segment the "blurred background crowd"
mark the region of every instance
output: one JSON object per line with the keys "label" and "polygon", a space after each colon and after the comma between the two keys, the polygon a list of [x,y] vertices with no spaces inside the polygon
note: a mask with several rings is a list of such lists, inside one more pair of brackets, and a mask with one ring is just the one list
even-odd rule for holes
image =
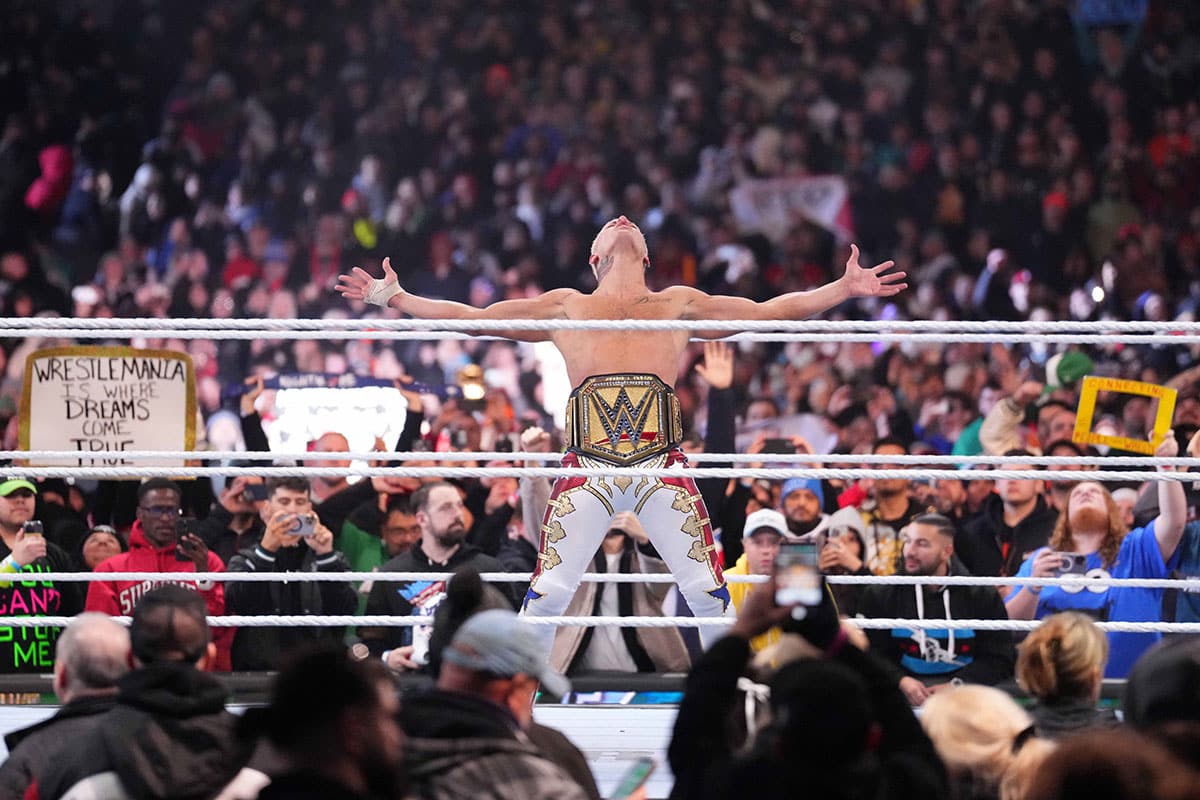
{"label": "blurred background crowd", "polygon": [[[891,258],[912,275],[913,288],[894,303],[848,303],[835,317],[902,319],[1191,319],[1200,296],[1200,132],[1198,8],[1167,2],[1125,4],[852,0],[691,4],[654,0],[605,3],[327,2],[218,0],[180,5],[141,0],[54,3],[18,0],[0,22],[0,301],[5,315],[234,318],[361,315],[330,291],[336,274],[390,256],[406,289],[477,304],[563,286],[588,289],[587,249],[598,225],[623,212],[647,231],[655,286],[680,282],[757,299],[816,286],[838,275],[847,249],[831,232],[802,219],[779,241],[740,228],[730,212],[729,190],[751,179],[837,174],[847,181],[854,238],[873,262]],[[1024,362],[1044,363],[1046,349],[759,345],[742,347],[737,365],[740,415],[753,398],[772,398],[782,410],[837,415],[854,406],[927,420],[943,400],[974,416],[989,384],[1009,390]],[[204,416],[221,407],[221,388],[254,371],[353,372],[442,383],[473,361],[507,392],[518,414],[544,418],[535,359],[506,345],[195,341],[181,344],[196,360]],[[1163,380],[1191,362],[1193,349],[1163,346],[1092,352],[1100,372]],[[37,343],[8,339],[0,418],[14,418],[23,352]],[[686,373],[680,388],[690,417],[704,388]]]}

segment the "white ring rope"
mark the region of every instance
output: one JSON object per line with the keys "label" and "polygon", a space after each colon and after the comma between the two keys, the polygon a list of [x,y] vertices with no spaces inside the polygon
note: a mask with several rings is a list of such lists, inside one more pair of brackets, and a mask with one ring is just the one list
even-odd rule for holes
{"label": "white ring rope", "polygon": [[[558,463],[565,453],[536,453],[493,451],[469,452],[306,452],[169,450],[153,451],[0,450],[0,460],[89,460],[120,459],[126,461],[159,460],[256,461],[374,461],[378,462],[441,461],[537,461]],[[985,466],[1010,464],[1048,466],[1067,466],[1200,467],[1200,457],[1110,456],[1003,456],[806,454],[688,453],[688,462],[747,464],[774,463],[782,461],[828,464],[861,464],[912,465],[926,467],[941,465]]]}
{"label": "white ring rope", "polygon": [[[0,575],[0,583],[28,581],[78,583],[155,580],[174,582],[184,578],[191,582],[393,582],[447,580],[455,573],[442,572],[185,572],[160,573],[127,571],[123,572],[46,572],[12,573],[15,577]],[[930,576],[893,575],[889,576],[831,575],[825,577],[829,584],[868,585],[880,584],[958,586],[1055,586],[1089,588],[1104,587],[1175,589],[1190,593],[1200,593],[1200,577],[1174,579],[1096,578],[1077,576],[1050,577]],[[644,584],[675,584],[675,578],[668,574],[585,573],[581,578],[582,582]],[[520,573],[481,573],[482,580],[499,583],[528,583],[531,575]],[[767,575],[725,575],[725,582],[736,584],[756,584],[766,582]]]}
{"label": "white ring rope", "polygon": [[338,330],[373,332],[386,331],[457,331],[461,332],[522,330],[541,331],[569,329],[578,330],[689,330],[698,328],[739,332],[759,331],[826,332],[977,332],[981,333],[1030,332],[1096,333],[1105,335],[1140,332],[1200,332],[1200,321],[1087,321],[847,320],[539,320],[523,319],[499,320],[474,320],[371,318],[312,319],[132,318],[0,317],[0,330],[21,330],[30,328],[102,330],[132,328],[151,330],[196,330],[307,331],[324,332]]}
{"label": "white ring rope", "polygon": [[[234,477],[239,476],[264,477],[421,477],[466,478],[531,477],[558,478],[563,476],[563,468],[502,466],[494,467],[285,467],[275,466],[253,467],[231,466],[157,467],[120,466],[116,467],[12,467],[3,470],[9,478],[36,478],[71,477],[84,479]],[[963,470],[945,469],[835,469],[793,468],[756,469],[700,467],[689,469],[621,467],[618,474],[623,477],[668,478],[731,478],[750,477],[769,480],[786,480],[792,478],[831,480],[885,479],[976,480],[1037,480],[1069,482],[1089,481],[1100,482],[1194,481],[1200,479],[1195,473],[1184,472],[1124,471]],[[568,475],[579,477],[612,478],[614,469],[571,467]],[[72,457],[77,460],[91,460],[87,452],[77,452]]]}
{"label": "white ring rope", "polygon": [[[373,627],[417,627],[431,624],[431,618],[382,615],[361,616],[339,615],[226,615],[207,617],[209,625],[217,627],[335,627],[350,626]],[[650,616],[604,617],[524,616],[524,620],[535,625],[652,628],[678,628],[732,625],[735,620],[727,617],[654,617]],[[903,628],[929,630],[972,629],[984,631],[1032,631],[1043,623],[1039,620],[955,619],[851,618],[850,623],[862,629],[882,629]],[[1200,623],[1134,622],[1096,622],[1096,627],[1111,632],[1178,633],[1200,633]],[[74,617],[6,617],[3,624],[8,627],[60,627],[70,624]],[[113,616],[114,620],[128,625],[130,618]]]}
{"label": "white ring rope", "polygon": [[[957,343],[1050,344],[1089,344],[1109,346],[1120,344],[1143,345],[1188,345],[1200,343],[1200,333],[1160,334],[1072,334],[951,332],[947,333],[836,333],[765,333],[741,332],[720,338],[727,341],[793,342],[803,343],[838,342],[878,343],[882,342],[946,344],[948,335]],[[95,329],[80,328],[60,329],[31,327],[22,330],[0,329],[0,338],[136,339],[273,340],[299,340],[322,339],[332,341],[374,340],[379,341],[423,341],[447,339],[476,340],[505,338],[472,335],[458,332],[395,330],[365,331],[298,331],[213,329],[209,330],[180,330],[145,328]],[[708,321],[687,321],[681,326],[666,329],[715,330]],[[637,326],[623,324],[616,330],[648,330]],[[551,330],[574,327],[561,326],[534,330]],[[505,330],[516,330],[518,326],[506,325]]]}

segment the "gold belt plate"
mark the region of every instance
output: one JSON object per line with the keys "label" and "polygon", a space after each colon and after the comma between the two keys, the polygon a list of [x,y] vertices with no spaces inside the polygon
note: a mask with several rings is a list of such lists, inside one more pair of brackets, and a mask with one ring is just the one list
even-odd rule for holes
{"label": "gold belt plate", "polygon": [[657,376],[635,375],[611,375],[587,378],[572,395],[568,407],[567,429],[571,436],[570,446],[576,451],[620,465],[627,465],[661,453],[682,442],[681,410],[676,395]]}

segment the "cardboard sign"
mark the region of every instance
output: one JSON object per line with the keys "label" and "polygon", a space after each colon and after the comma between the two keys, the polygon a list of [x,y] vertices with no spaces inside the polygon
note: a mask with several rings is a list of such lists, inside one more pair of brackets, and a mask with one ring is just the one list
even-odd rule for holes
{"label": "cardboard sign", "polygon": [[181,460],[143,460],[135,462],[119,458],[92,458],[85,454],[102,451],[161,450],[193,450],[195,441],[196,391],[194,368],[187,353],[164,350],[143,350],[127,347],[79,346],[38,350],[28,357],[24,377],[20,440],[20,449],[79,451],[78,459],[37,459],[28,466],[185,466]]}
{"label": "cardboard sign", "polygon": [[[1088,376],[1083,379],[1072,440],[1077,443],[1091,445],[1107,445],[1112,448],[1145,455],[1154,455],[1157,444],[1171,427],[1176,402],[1177,390],[1149,383],[1120,379]],[[1124,437],[1099,434],[1092,431],[1097,394],[1101,391],[1139,395],[1159,400],[1158,407],[1150,441],[1137,440]]]}

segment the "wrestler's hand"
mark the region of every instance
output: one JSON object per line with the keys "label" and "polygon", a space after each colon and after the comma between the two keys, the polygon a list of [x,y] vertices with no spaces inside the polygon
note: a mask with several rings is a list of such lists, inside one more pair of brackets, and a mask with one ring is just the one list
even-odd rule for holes
{"label": "wrestler's hand", "polygon": [[695,367],[696,372],[714,389],[722,390],[731,387],[733,380],[733,350],[728,343],[712,340],[704,342],[704,362],[698,362]]}
{"label": "wrestler's hand", "polygon": [[888,297],[893,296],[907,288],[907,284],[902,282],[907,273],[901,272],[886,273],[894,266],[894,262],[889,260],[870,268],[864,268],[859,265],[859,251],[856,245],[850,244],[851,254],[846,263],[845,273],[842,279],[850,297],[871,297],[875,296]]}
{"label": "wrestler's hand", "polygon": [[353,268],[352,273],[339,275],[336,290],[349,300],[358,300],[382,307],[388,307],[392,298],[405,292],[400,286],[395,272],[391,267],[389,258],[385,258],[382,263],[384,277],[380,279],[374,278],[364,270],[358,267]]}
{"label": "wrestler's hand", "polygon": [[615,514],[610,522],[608,530],[621,530],[634,540],[635,544],[644,545],[649,544],[649,537],[636,514],[630,511],[623,511]]}

